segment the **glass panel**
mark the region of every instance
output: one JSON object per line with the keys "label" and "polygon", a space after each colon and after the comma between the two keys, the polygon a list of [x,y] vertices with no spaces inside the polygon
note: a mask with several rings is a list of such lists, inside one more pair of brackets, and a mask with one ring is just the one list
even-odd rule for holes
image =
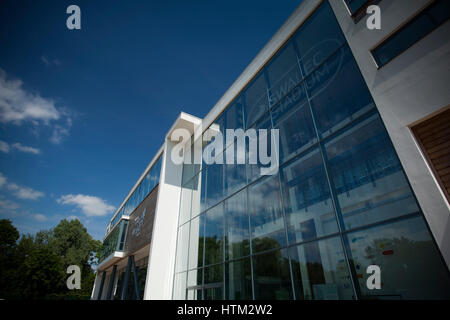
{"label": "glass panel", "polygon": [[[361,292],[363,298],[372,299],[450,299],[450,282],[448,270],[443,264],[435,245],[426,227],[422,217],[413,218],[348,234],[348,240],[352,256],[352,262],[356,270]],[[366,284],[369,275],[365,271],[369,265],[376,265],[380,267],[381,275],[381,290],[368,290]]]}
{"label": "glass panel", "polygon": [[225,240],[226,242],[226,255],[227,259],[235,259],[250,254],[249,231],[249,218],[247,210],[247,190],[245,189],[231,197],[225,201],[226,236]]}
{"label": "glass panel", "polygon": [[299,55],[301,68],[304,75],[308,75],[316,69],[334,52],[345,43],[345,39],[342,33],[332,10],[327,1],[325,1],[304,24],[297,32],[294,38]]}
{"label": "glass panel", "polygon": [[[229,146],[227,150],[231,148],[234,148],[233,157],[228,161],[227,151],[224,156],[225,161],[232,164],[224,164],[225,178],[225,192],[227,196],[242,188],[246,183],[247,178],[246,177],[246,163],[238,163],[238,143]],[[245,162],[245,158],[241,160]]]}
{"label": "glass panel", "polygon": [[289,249],[293,274],[294,284],[297,299],[304,300],[331,300],[354,299],[353,289],[349,272],[345,258],[340,238],[337,237],[329,239],[307,243]]}
{"label": "glass panel", "polygon": [[250,257],[245,259],[231,262],[226,264],[226,299],[231,300],[252,300],[252,287],[251,272]]}
{"label": "glass panel", "polygon": [[[200,177],[200,174],[198,174],[191,180],[192,190],[192,196],[191,213],[191,217],[194,217],[200,213],[202,209],[205,205],[204,204],[205,199],[204,195],[206,191],[206,185],[201,184],[204,182]],[[206,174],[205,176],[205,180],[206,182]]]}
{"label": "glass panel", "polygon": [[206,207],[208,208],[214,205],[219,202],[223,198],[224,194],[223,175],[224,168],[223,164],[218,164],[214,163],[206,168],[207,172],[207,178],[206,201]]}
{"label": "glass panel", "polygon": [[179,228],[178,235],[177,247],[176,264],[176,272],[184,271],[187,270],[188,261],[189,239],[189,230],[190,224],[186,223]]}
{"label": "glass panel", "polygon": [[187,292],[187,300],[202,300],[202,290],[200,289],[188,289]]}
{"label": "glass panel", "polygon": [[265,78],[263,73],[261,72],[251,84],[248,88],[245,93],[245,106],[246,128],[248,128],[263,114],[267,111],[269,106],[268,101],[267,87]]}
{"label": "glass panel", "polygon": [[182,188],[181,195],[180,206],[180,210],[179,225],[183,224],[189,220],[191,216],[191,204],[192,196],[193,180],[192,180],[185,184],[186,185]]}
{"label": "glass panel", "polygon": [[379,116],[375,114],[350,128],[329,142],[325,144],[331,174],[346,228],[350,229],[395,217],[420,211],[418,207],[386,131]]}
{"label": "glass panel", "polygon": [[319,134],[325,137],[347,124],[360,115],[366,112],[374,107],[373,101],[351,53],[349,48],[346,46],[341,49],[322,65],[319,69],[306,79],[306,85],[316,119],[317,127]]}
{"label": "glass panel", "polygon": [[286,167],[282,169],[282,186],[287,223],[289,243],[295,243],[310,240],[329,234],[338,232],[338,227],[323,163],[321,155],[318,149],[316,149],[291,163]]}
{"label": "glass panel", "polygon": [[349,10],[350,10],[351,14],[353,14],[365,5],[368,1],[369,0],[345,0],[346,3]]}
{"label": "glass panel", "polygon": [[302,78],[298,64],[297,56],[292,43],[290,42],[274,57],[267,68],[270,85],[270,90],[269,101],[271,107],[280,100],[294,88],[302,79]]}
{"label": "glass panel", "polygon": [[[222,133],[226,138],[226,129],[244,129],[243,106],[241,102],[241,97],[240,97],[234,101],[230,107],[228,107],[224,113],[225,121],[225,125],[224,129],[225,129]],[[224,144],[225,149],[231,142],[232,141],[230,141]]]}
{"label": "glass panel", "polygon": [[252,241],[253,251],[257,252],[284,246],[286,245],[286,239],[284,221],[280,204],[280,193],[279,188],[278,175],[273,175],[254,184],[249,187],[249,203]]}
{"label": "glass panel", "polygon": [[224,223],[223,202],[206,212],[205,229],[205,265],[214,264],[214,263],[223,262],[224,258]]}
{"label": "glass panel", "polygon": [[188,262],[189,269],[192,269],[203,266],[203,256],[204,234],[204,227],[205,215],[203,214],[191,220],[189,243],[189,264]]}
{"label": "glass panel", "polygon": [[223,289],[223,264],[218,264],[204,269],[204,284],[205,288],[204,293],[205,300],[214,300],[223,299],[224,292]]}
{"label": "glass panel", "polygon": [[280,147],[280,163],[283,163],[293,156],[300,153],[312,145],[317,142],[316,134],[310,111],[310,108],[306,98],[306,94],[303,83],[295,88],[293,92],[284,99],[271,112],[274,128],[279,129]]}
{"label": "glass panel", "polygon": [[[246,159],[247,167],[247,178],[249,183],[255,180],[261,176],[260,171],[261,168],[264,167],[259,161],[259,154],[254,155],[257,164],[250,164],[250,160],[253,155],[250,154],[251,149],[247,143],[246,148],[247,155],[246,153],[247,161]],[[270,116],[269,112],[268,112],[258,120],[258,121],[251,127],[257,131],[260,129],[265,129],[270,131],[272,127]],[[271,145],[270,141],[271,137],[269,133],[267,136],[267,144],[268,154],[271,154]],[[252,143],[255,143],[259,144],[258,140]]]}
{"label": "glass panel", "polygon": [[203,269],[201,268],[199,269],[192,270],[188,272],[188,281],[187,285],[190,289],[190,287],[200,286],[202,285],[203,277]]}
{"label": "glass panel", "polygon": [[288,255],[287,254],[287,249],[282,249],[259,255],[253,256],[254,287],[255,293],[255,299],[260,300],[284,300],[293,299]]}
{"label": "glass panel", "polygon": [[186,272],[181,273],[175,274],[174,283],[173,299],[176,300],[185,300],[186,298]]}

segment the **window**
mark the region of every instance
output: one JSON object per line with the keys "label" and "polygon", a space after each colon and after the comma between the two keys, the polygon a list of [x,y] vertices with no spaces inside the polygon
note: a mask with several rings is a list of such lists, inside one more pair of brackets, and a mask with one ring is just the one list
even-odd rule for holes
{"label": "window", "polygon": [[258,252],[285,246],[286,244],[286,239],[284,221],[281,206],[279,186],[278,179],[278,175],[274,175],[263,179],[255,183],[249,187],[249,203],[252,241],[253,251]]}
{"label": "window", "polygon": [[308,102],[306,98],[306,94],[303,83],[298,86],[272,110],[271,114],[272,114],[273,125],[275,129],[279,129],[280,159],[280,163],[283,163],[293,156],[300,153],[312,145],[317,142],[316,134]]}
{"label": "window", "polygon": [[317,238],[326,235],[338,232],[338,228],[329,189],[322,158],[317,148],[311,152],[292,162],[282,169],[282,185],[288,232],[289,243],[297,243]]}
{"label": "window", "polygon": [[345,47],[338,51],[326,61],[322,65],[319,69],[309,76],[306,80],[306,88],[310,98],[319,133],[323,138],[331,134],[374,107],[372,99],[362,76],[349,48]]}
{"label": "window", "polygon": [[224,260],[224,223],[223,202],[206,212],[205,221],[205,266],[216,263],[223,262]]}
{"label": "window", "polygon": [[187,270],[188,259],[189,231],[190,224],[186,223],[179,228],[178,235],[177,247],[176,262],[176,272],[184,271]]}
{"label": "window", "polygon": [[281,250],[277,250],[262,254],[257,255],[253,257],[254,283],[255,299],[260,300],[283,300],[292,299],[293,295],[292,290],[289,262],[287,251],[287,249],[283,249]]}
{"label": "window", "polygon": [[[429,234],[422,217],[419,216],[405,220],[351,233],[347,235],[352,257],[351,261],[356,272],[362,298],[375,299],[423,299],[424,295],[429,299],[450,299],[448,268],[444,266],[434,243]],[[378,265],[381,270],[382,283],[381,290],[368,290],[366,284],[368,275],[365,271],[369,265]]]}
{"label": "window", "polygon": [[354,299],[353,290],[349,272],[343,251],[341,240],[337,237],[308,243],[290,248],[289,251],[293,273],[294,288],[296,293],[296,298],[302,300],[335,300]]}
{"label": "window", "polygon": [[250,258],[245,258],[245,259],[234,261],[226,264],[226,299],[231,300],[252,300],[252,290],[251,269]]}
{"label": "window", "polygon": [[337,198],[344,221],[345,227],[349,229],[412,213],[418,213],[419,209],[385,129],[378,115],[375,114],[356,124],[325,144],[326,152]]}
{"label": "window", "polygon": [[203,214],[191,220],[190,226],[189,249],[189,264],[188,262],[189,269],[191,269],[203,266],[203,257],[204,235],[204,227],[205,215]]}
{"label": "window", "polygon": [[300,28],[297,32],[294,37],[295,44],[298,50],[300,65],[304,77],[310,74],[315,70],[332,54],[345,43],[345,39],[342,33],[332,10],[327,1],[325,1],[316,11]]}
{"label": "window", "polygon": [[249,218],[247,210],[247,190],[245,189],[229,198],[225,201],[226,237],[226,255],[227,259],[234,259],[251,254],[250,253],[249,226]]}
{"label": "window", "polygon": [[447,107],[445,111],[413,127],[412,130],[416,137],[422,150],[440,185],[443,192],[450,202],[450,125],[450,107]]}
{"label": "window", "polygon": [[436,0],[429,6],[404,25],[392,35],[371,51],[378,67],[382,67],[434,30],[447,21],[450,16],[450,2],[447,0]]}
{"label": "window", "polygon": [[187,276],[186,272],[181,272],[183,273],[179,273],[175,274],[174,281],[173,299],[178,300],[182,300],[186,299],[186,276]]}
{"label": "window", "polygon": [[359,10],[366,6],[366,4],[370,1],[368,0],[344,0],[345,3],[348,9],[352,16],[356,14]]}
{"label": "window", "polygon": [[[226,195],[230,195],[244,186],[245,186],[247,178],[246,175],[246,164],[238,163],[238,144],[236,143],[231,145],[230,145],[224,153],[224,163],[223,168],[224,166],[225,180],[225,191]],[[228,159],[227,153],[232,147],[234,150],[232,159]],[[228,162],[231,164],[226,164]]]}
{"label": "window", "polygon": [[272,106],[276,103],[292,90],[302,79],[296,54],[292,43],[288,43],[277,55],[269,65],[267,69],[270,85],[270,94],[269,98],[270,106]]}
{"label": "window", "polygon": [[260,73],[253,81],[248,88],[245,93],[245,99],[246,105],[245,113],[246,121],[245,119],[246,128],[248,128],[263,114],[268,110],[269,105],[268,100],[267,87],[264,72],[260,72]]}
{"label": "window", "polygon": [[190,219],[191,215],[192,192],[193,190],[192,185],[194,181],[195,180],[192,180],[185,184],[186,185],[182,188],[181,195],[180,206],[179,225],[181,225],[185,223]]}

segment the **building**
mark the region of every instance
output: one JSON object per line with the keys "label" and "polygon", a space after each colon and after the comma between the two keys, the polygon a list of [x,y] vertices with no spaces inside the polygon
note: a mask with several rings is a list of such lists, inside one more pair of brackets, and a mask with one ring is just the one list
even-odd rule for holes
{"label": "building", "polygon": [[[92,295],[93,299],[427,299],[450,297],[450,87],[450,2],[445,0],[373,1],[339,0],[303,0],[300,5],[211,110],[203,120],[182,112],[168,132],[162,146],[107,226],[103,255]],[[168,139],[176,128],[186,128],[196,141],[209,126],[216,128],[277,128],[280,134],[280,169],[276,175],[261,176],[257,165],[175,165],[169,156],[176,143]],[[366,7],[374,3],[381,8],[381,30],[370,30],[366,25]],[[366,282],[370,274],[366,273],[368,265],[378,265],[381,271],[381,289],[368,289]]]}

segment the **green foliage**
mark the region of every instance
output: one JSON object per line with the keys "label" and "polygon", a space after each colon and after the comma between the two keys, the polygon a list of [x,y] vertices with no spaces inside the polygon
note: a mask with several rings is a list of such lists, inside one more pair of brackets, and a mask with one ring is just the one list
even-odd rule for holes
{"label": "green foliage", "polygon": [[[40,231],[34,237],[30,235],[23,235],[18,242],[19,233],[9,220],[0,220],[0,298],[5,299],[89,299],[94,281],[95,275],[91,267],[97,261],[96,257],[102,242],[93,239],[79,220],[68,221],[64,219],[54,229]],[[81,290],[69,290],[66,286],[66,280],[69,276],[66,272],[68,265],[78,265],[81,270]]]}

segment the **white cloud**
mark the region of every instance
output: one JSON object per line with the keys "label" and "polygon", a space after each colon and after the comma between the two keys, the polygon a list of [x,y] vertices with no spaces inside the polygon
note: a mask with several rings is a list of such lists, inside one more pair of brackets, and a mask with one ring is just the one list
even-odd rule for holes
{"label": "white cloud", "polygon": [[47,217],[45,215],[41,214],[33,214],[32,217],[36,220],[40,222],[43,222],[47,220]]}
{"label": "white cloud", "polygon": [[41,56],[41,61],[47,66],[52,66],[52,65],[56,66],[60,66],[61,64],[61,62],[57,59],[55,59],[51,60],[44,55]]}
{"label": "white cloud", "polygon": [[69,221],[76,220],[80,220],[77,216],[73,215],[72,215],[65,218]]}
{"label": "white cloud", "polygon": [[0,151],[5,153],[9,153],[10,149],[10,148],[9,144],[5,142],[0,140]]}
{"label": "white cloud", "polygon": [[13,146],[12,147],[22,152],[35,154],[39,154],[42,152],[38,149],[33,147],[25,146],[20,143],[15,143],[11,145]]}
{"label": "white cloud", "polygon": [[[5,71],[0,68],[0,123],[7,124],[20,125],[25,122],[29,122],[33,125],[32,129],[34,133],[38,132],[37,126],[41,124],[47,125],[51,130],[52,134],[50,140],[55,143],[60,143],[63,137],[68,136],[71,125],[71,117],[73,114],[67,109],[55,107],[55,103],[52,99],[44,98],[38,94],[30,92],[24,89],[23,82],[19,79],[12,79],[8,77]],[[59,61],[55,60],[53,63],[57,65]],[[42,60],[46,62],[43,55]],[[60,123],[65,120],[65,124]],[[5,152],[4,149],[0,150]]]}
{"label": "white cloud", "polygon": [[110,205],[104,200],[98,197],[86,195],[78,194],[79,195],[67,194],[69,195],[64,195],[59,198],[56,202],[63,204],[71,204],[75,205],[82,210],[83,213],[87,216],[103,216],[112,212],[116,208]]}
{"label": "white cloud", "polygon": [[16,203],[7,199],[2,199],[4,198],[0,199],[0,212],[5,212],[6,210],[9,211],[13,211],[19,208],[19,205]]}
{"label": "white cloud", "polygon": [[1,172],[0,175],[0,188],[7,183],[7,179]]}
{"label": "white cloud", "polygon": [[8,182],[7,187],[10,191],[12,191],[15,196],[20,199],[31,200],[36,200],[40,198],[45,196],[46,195],[42,192],[38,191],[31,188],[25,187],[20,186],[14,183],[9,183]]}
{"label": "white cloud", "polygon": [[4,152],[5,153],[10,153],[8,152],[12,149],[15,149],[22,152],[35,154],[39,154],[42,152],[38,149],[33,147],[27,146],[25,146],[20,143],[15,143],[11,145],[4,141],[0,141],[0,151]]}

